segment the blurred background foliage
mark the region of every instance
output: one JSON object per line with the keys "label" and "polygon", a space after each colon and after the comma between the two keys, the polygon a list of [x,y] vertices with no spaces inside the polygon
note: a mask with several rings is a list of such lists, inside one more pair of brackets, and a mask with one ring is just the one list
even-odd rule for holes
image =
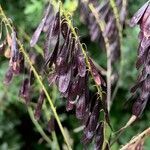
{"label": "blurred background foliage", "polygon": [[[59,142],[59,146],[63,144],[61,135],[60,131],[56,126],[55,132],[52,136],[52,142],[50,145],[42,139],[42,137],[35,127],[33,122],[30,118],[28,111],[27,107],[18,96],[20,82],[24,77],[15,78],[9,87],[3,85],[3,81],[8,64],[8,61],[4,58],[0,57],[0,150],[17,150],[22,149],[29,150],[34,149],[38,150],[43,149],[56,149],[57,141]],[[129,118],[131,114],[131,106],[133,100],[128,100],[131,96],[130,89],[134,84],[136,80],[137,76],[137,71],[135,67],[135,63],[137,51],[138,43],[138,34],[139,30],[138,27],[131,28],[127,25],[124,29],[123,36],[124,34],[122,54],[123,58],[123,71],[119,88],[118,92],[116,96],[110,113],[111,123],[115,132],[117,130],[125,124]],[[12,19],[19,32],[19,36],[25,44],[26,49],[30,50],[30,52],[34,52],[38,49],[29,49],[29,41],[28,41],[39,22],[42,16],[43,11],[45,7],[46,1],[44,0],[0,0],[0,3],[6,14],[8,16]],[[81,138],[80,125],[78,121],[74,116],[72,112],[68,114],[65,109],[65,103],[57,91],[56,87],[54,87],[48,90],[53,99],[58,111],[61,120],[63,124],[66,128],[66,133],[68,133],[68,137],[74,148],[72,149],[82,149]],[[105,68],[106,66],[106,59],[105,52],[99,48],[99,46],[95,43],[90,42],[90,38],[89,36],[87,27],[81,23],[79,15],[78,6],[77,0],[64,0],[63,6],[67,11],[71,13],[73,17],[73,21],[74,25],[78,27],[81,39],[87,46],[89,53],[92,57],[97,63]],[[124,132],[112,149],[117,150],[122,145],[129,141],[132,137],[146,128],[150,126],[150,114],[149,116],[150,111],[149,104],[143,114],[143,116],[129,128]],[[127,23],[131,17],[146,0],[128,0],[128,10]],[[52,134],[47,133],[47,119],[43,117],[42,121],[40,123],[46,133],[50,136]],[[145,146],[145,150],[150,150],[150,139],[147,139]],[[47,106],[44,117],[47,114],[48,117],[51,112],[49,106]],[[43,43],[39,43],[40,48],[43,47]],[[34,97],[36,100],[36,93],[34,93]],[[39,47],[39,52],[41,50]],[[38,93],[38,87],[37,90]]]}

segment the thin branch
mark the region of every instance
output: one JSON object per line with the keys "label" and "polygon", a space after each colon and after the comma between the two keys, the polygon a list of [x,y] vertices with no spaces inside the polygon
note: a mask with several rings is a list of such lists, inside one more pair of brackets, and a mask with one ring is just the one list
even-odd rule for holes
{"label": "thin branch", "polygon": [[[122,34],[122,26],[120,21],[119,12],[117,8],[116,4],[114,0],[110,0],[110,4],[112,8],[116,21],[116,23],[118,30],[119,34],[120,46],[120,52],[121,50],[120,59],[120,63],[119,74],[119,78],[118,80],[115,88],[112,95],[111,104],[111,106],[113,102],[118,91],[121,78],[123,70],[123,54],[121,53],[123,53],[122,49],[123,51],[122,43],[123,39]],[[125,10],[127,6],[127,0],[123,0],[122,2],[122,6]]]}
{"label": "thin branch", "polygon": [[32,108],[30,107],[28,107],[28,111],[31,119],[39,133],[40,133],[45,141],[50,145],[52,144],[52,141],[51,140],[46,134],[43,130],[41,126],[38,122],[38,121],[35,120]]}
{"label": "thin branch", "polygon": [[136,136],[132,139],[130,139],[132,140],[128,142],[130,143],[128,143],[119,150],[127,150],[129,147],[130,146],[136,143],[137,141],[142,140],[147,137],[150,136],[150,127],[148,128],[138,135]]}
{"label": "thin branch", "polygon": [[89,4],[89,7],[91,11],[95,17],[96,20],[102,33],[104,40],[106,48],[107,56],[107,102],[108,112],[110,109],[111,93],[111,74],[112,70],[111,61],[111,51],[109,41],[106,35],[105,37],[104,34],[105,26],[106,26],[104,21],[99,19],[100,18],[100,14],[98,14],[98,13],[94,7],[93,4]]}

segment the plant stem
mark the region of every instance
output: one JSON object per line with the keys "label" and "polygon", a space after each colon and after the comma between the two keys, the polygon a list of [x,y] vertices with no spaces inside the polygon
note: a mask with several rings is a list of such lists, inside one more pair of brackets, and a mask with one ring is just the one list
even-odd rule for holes
{"label": "plant stem", "polygon": [[[116,21],[116,23],[118,30],[119,34],[120,46],[121,55],[120,56],[120,63],[119,74],[119,78],[118,80],[115,88],[112,95],[111,104],[111,106],[113,102],[117,93],[117,91],[118,91],[121,78],[123,70],[123,53],[122,55],[123,51],[122,42],[123,42],[122,33],[122,25],[121,25],[119,13],[115,2],[114,0],[110,0],[110,4],[112,8]],[[127,0],[123,0],[122,3],[123,10],[124,9],[126,9],[127,4]]]}
{"label": "plant stem", "polygon": [[39,133],[40,133],[45,141],[50,145],[52,144],[52,141],[50,139],[43,130],[39,123],[37,123],[39,122],[35,120],[32,108],[30,107],[28,107],[28,111],[31,119]]}
{"label": "plant stem", "polygon": [[150,127],[148,128],[138,135],[136,136],[132,139],[130,139],[132,140],[120,149],[121,150],[127,150],[129,146],[137,142],[138,141],[143,139],[147,137],[148,136],[150,136]]}
{"label": "plant stem", "polygon": [[110,109],[111,93],[111,74],[112,70],[111,61],[111,51],[109,41],[106,35],[105,37],[104,34],[105,26],[106,26],[104,21],[99,19],[100,15],[99,13],[98,15],[98,13],[94,7],[93,4],[89,4],[89,7],[95,18],[98,24],[103,36],[106,48],[107,56],[107,102],[108,112]]}

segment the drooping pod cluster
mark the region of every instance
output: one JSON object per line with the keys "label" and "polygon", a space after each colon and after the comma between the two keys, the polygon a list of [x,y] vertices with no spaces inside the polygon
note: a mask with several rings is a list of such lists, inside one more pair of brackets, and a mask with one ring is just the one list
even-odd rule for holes
{"label": "drooping pod cluster", "polygon": [[[82,19],[89,29],[89,33],[91,37],[91,41],[95,41],[101,44],[99,45],[104,47],[101,48],[105,47],[104,40],[102,34],[108,38],[110,46],[111,52],[111,59],[112,63],[119,59],[120,55],[120,45],[119,32],[118,28],[116,24],[116,20],[111,6],[110,3],[110,1],[106,0],[100,2],[97,0],[80,0],[81,15]],[[122,28],[125,22],[126,14],[126,6],[124,6],[123,1],[124,0],[116,0],[115,3],[116,1],[117,8],[119,12],[120,26],[121,24]],[[97,11],[99,15],[99,19],[104,21],[106,25],[105,24],[105,29],[104,33],[102,33],[99,27],[98,23],[95,18],[94,14],[90,11],[89,6],[90,3],[92,3],[94,7]]]}
{"label": "drooping pod cluster", "polygon": [[[8,32],[7,30],[6,35],[6,37],[4,41],[2,43],[0,47],[0,54],[4,56],[9,59],[9,67],[7,71],[5,76],[4,83],[7,85],[12,81],[13,77],[13,76],[18,75],[23,71],[24,67],[24,58],[22,54],[19,50],[19,48],[17,42],[17,36],[15,30],[13,30],[11,34],[11,36]],[[3,34],[5,33],[0,33]]]}
{"label": "drooping pod cluster", "polygon": [[137,69],[141,69],[137,82],[137,84],[133,87],[131,91],[134,93],[135,92],[139,92],[139,96],[137,100],[135,102],[133,106],[132,112],[135,116],[139,117],[143,111],[150,97],[150,3],[149,1],[143,5],[135,14],[131,20],[131,26],[135,26],[137,23],[140,27],[140,29],[139,38],[140,42],[138,50],[138,54],[137,63],[136,62]]}
{"label": "drooping pod cluster", "polygon": [[[54,14],[50,13],[52,5],[49,5],[43,18],[41,22],[34,33],[30,43],[31,46],[34,46],[37,42],[41,33],[44,31],[46,35],[45,44],[44,56],[45,62],[43,67],[47,77],[49,85],[56,83],[58,89],[62,96],[66,98],[66,110],[69,111],[74,109],[77,117],[85,127],[84,129],[83,142],[86,143],[90,143],[95,135],[96,141],[97,141],[102,140],[102,144],[103,142],[103,134],[101,134],[103,126],[99,124],[99,115],[101,109],[106,110],[106,107],[98,97],[98,95],[93,101],[89,95],[89,91],[88,87],[90,74],[89,69],[86,64],[85,58],[82,51],[82,46],[78,38],[76,38],[67,21],[64,15],[60,15],[60,10]],[[94,64],[91,58],[88,56],[88,60],[91,67],[91,70],[94,81],[96,82],[98,86],[106,86],[104,81],[99,70]],[[97,148],[99,143],[96,142]],[[51,18],[51,21],[48,19]],[[109,115],[104,115],[107,116]]]}
{"label": "drooping pod cluster", "polygon": [[[24,99],[26,104],[27,104],[30,102],[31,98],[31,92],[32,86],[34,82],[35,78],[32,70],[25,65],[24,55],[23,54],[20,49],[18,42],[17,33],[14,27],[10,27],[10,29],[8,29],[9,27],[5,27],[4,29],[7,29],[5,33],[5,30],[1,30],[4,31],[1,33],[2,37],[0,38],[4,39],[0,46],[0,55],[2,55],[9,59],[9,64],[8,69],[5,75],[4,82],[5,85],[10,85],[12,80],[13,80],[13,77],[17,76],[22,75],[26,78],[22,81],[19,92],[19,96]],[[37,107],[35,112],[35,116],[38,120],[39,119],[42,105],[43,102],[45,97],[43,91],[41,91],[39,95],[39,99],[37,102]],[[30,56],[30,58],[33,64],[37,69],[37,56],[38,55],[34,54]],[[1,27],[2,29],[3,27],[3,23]],[[39,69],[39,66],[38,67]]]}

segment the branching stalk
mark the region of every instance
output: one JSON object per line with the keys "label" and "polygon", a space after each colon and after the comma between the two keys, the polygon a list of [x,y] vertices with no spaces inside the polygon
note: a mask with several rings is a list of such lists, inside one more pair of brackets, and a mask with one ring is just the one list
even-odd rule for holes
{"label": "branching stalk", "polygon": [[99,19],[100,15],[99,13],[98,15],[98,13],[94,7],[93,4],[89,4],[89,7],[91,11],[95,17],[96,20],[98,24],[100,29],[102,32],[102,33],[104,40],[106,48],[107,56],[107,102],[108,112],[110,109],[111,93],[111,74],[112,70],[111,61],[111,51],[109,41],[107,37],[105,36],[104,35],[105,26],[106,26],[104,21]]}

